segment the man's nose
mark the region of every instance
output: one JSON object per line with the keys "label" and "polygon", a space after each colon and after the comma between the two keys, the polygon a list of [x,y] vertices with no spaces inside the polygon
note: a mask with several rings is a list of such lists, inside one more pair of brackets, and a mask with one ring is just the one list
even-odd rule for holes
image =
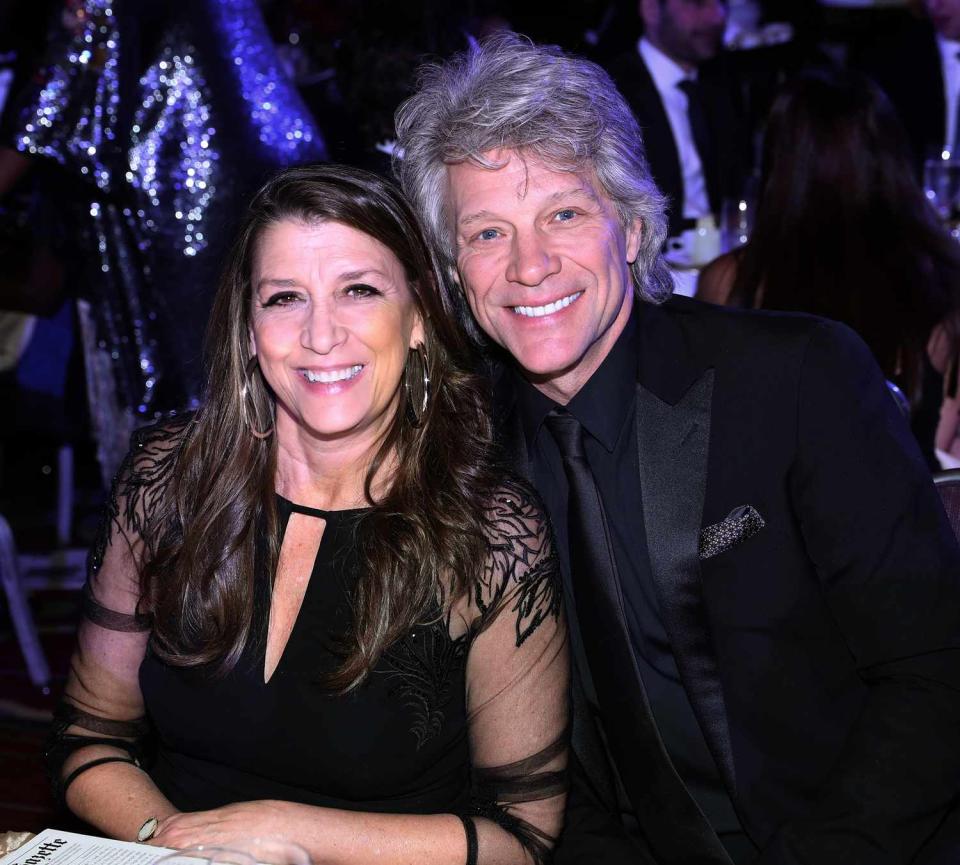
{"label": "man's nose", "polygon": [[328,301],[311,304],[305,319],[301,336],[301,345],[319,354],[327,354],[337,346],[343,342],[346,337],[346,329],[340,320],[334,299]]}
{"label": "man's nose", "polygon": [[505,274],[508,281],[531,286],[539,285],[549,276],[559,272],[561,266],[559,257],[551,248],[548,240],[535,230],[516,234],[513,242],[509,263]]}

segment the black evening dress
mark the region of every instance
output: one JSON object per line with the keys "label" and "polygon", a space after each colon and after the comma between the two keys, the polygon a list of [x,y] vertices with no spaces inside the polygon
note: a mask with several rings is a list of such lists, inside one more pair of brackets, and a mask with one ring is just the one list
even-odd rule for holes
{"label": "black evening dress", "polygon": [[265,650],[272,584],[270,574],[256,574],[251,632],[238,662],[225,677],[166,663],[152,650],[150,615],[142,610],[137,568],[143,556],[143,533],[176,462],[184,426],[156,427],[140,430],[117,479],[101,545],[93,553],[77,650],[56,725],[49,759],[59,780],[65,760],[94,741],[117,744],[143,765],[164,795],[181,811],[205,810],[243,801],[271,799],[357,811],[412,814],[455,813],[464,821],[470,861],[546,861],[560,827],[565,787],[568,664],[556,565],[548,527],[533,493],[519,481],[505,480],[487,509],[488,552],[474,592],[444,616],[441,610],[390,646],[363,684],[346,695],[331,694],[320,680],[337,665],[337,640],[350,624],[350,599],[358,575],[356,541],[368,510],[319,511],[276,497],[280,541],[293,515],[324,521],[323,533],[297,619],[274,672],[265,682]]}

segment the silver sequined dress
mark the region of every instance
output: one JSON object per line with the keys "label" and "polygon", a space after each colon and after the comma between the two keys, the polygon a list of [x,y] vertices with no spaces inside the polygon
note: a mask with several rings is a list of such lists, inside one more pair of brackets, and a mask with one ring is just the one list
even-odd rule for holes
{"label": "silver sequined dress", "polygon": [[192,0],[188,3],[163,3],[152,0],[72,0],[52,28],[47,58],[30,92],[25,94],[11,142],[21,152],[52,160],[65,172],[60,210],[68,227],[71,286],[78,296],[91,414],[104,476],[111,477],[128,445],[130,430],[162,413],[194,405],[200,395],[202,337],[218,272],[234,222],[256,185],[282,165],[325,159],[323,138],[302,101],[282,70],[255,0]]}

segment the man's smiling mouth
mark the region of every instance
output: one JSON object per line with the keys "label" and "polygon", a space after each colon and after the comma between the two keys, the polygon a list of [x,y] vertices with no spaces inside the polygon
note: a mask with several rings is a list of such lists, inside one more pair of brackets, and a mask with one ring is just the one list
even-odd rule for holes
{"label": "man's smiling mouth", "polygon": [[515,306],[511,308],[515,313],[527,317],[541,317],[555,313],[567,307],[578,299],[583,294],[583,290],[577,292],[542,306]]}

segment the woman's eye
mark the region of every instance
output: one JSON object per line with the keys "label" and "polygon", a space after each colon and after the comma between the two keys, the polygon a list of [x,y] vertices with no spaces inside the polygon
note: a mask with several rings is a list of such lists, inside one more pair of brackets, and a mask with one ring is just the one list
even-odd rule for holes
{"label": "woman's eye", "polygon": [[498,233],[496,229],[486,229],[478,233],[477,237],[479,240],[488,241],[496,239]]}
{"label": "woman's eye", "polygon": [[345,292],[348,296],[360,298],[375,296],[381,294],[379,290],[372,286],[365,284],[355,284],[346,287]]}
{"label": "woman's eye", "polygon": [[576,211],[572,209],[565,209],[558,211],[555,215],[555,219],[561,222],[570,221],[576,217]]}
{"label": "woman's eye", "polygon": [[268,297],[263,304],[264,307],[279,306],[284,306],[296,301],[297,297],[296,293],[287,291],[288,292],[279,292]]}

